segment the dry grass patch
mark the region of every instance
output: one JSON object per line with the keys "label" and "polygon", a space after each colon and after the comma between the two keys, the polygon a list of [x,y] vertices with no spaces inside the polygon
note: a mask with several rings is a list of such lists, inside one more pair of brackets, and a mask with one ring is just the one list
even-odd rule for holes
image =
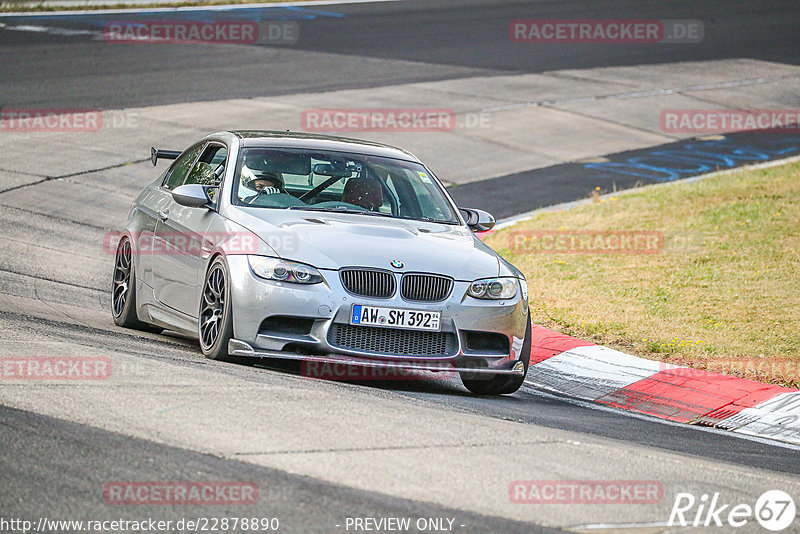
{"label": "dry grass patch", "polygon": [[[535,218],[489,236],[486,241],[527,274],[532,316],[534,323],[644,357],[777,384],[800,386],[800,164],[796,163],[760,170],[745,170],[692,183],[678,183],[631,192],[567,210],[539,214]],[[581,231],[648,230],[663,234],[663,251],[654,254],[556,254],[539,252],[524,243],[524,237],[541,230]]]}

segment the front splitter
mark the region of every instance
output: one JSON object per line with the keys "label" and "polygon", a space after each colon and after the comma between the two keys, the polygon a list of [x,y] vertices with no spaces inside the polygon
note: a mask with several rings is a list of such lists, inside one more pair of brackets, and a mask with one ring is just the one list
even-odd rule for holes
{"label": "front splitter", "polygon": [[334,364],[386,369],[439,372],[453,372],[477,374],[524,376],[525,372],[524,365],[521,361],[517,361],[508,369],[465,367],[458,367],[451,364],[445,364],[433,362],[393,361],[375,360],[344,355],[316,355],[260,350],[255,349],[243,341],[231,339],[228,346],[228,353],[232,356],[275,359],[304,361],[328,364]]}

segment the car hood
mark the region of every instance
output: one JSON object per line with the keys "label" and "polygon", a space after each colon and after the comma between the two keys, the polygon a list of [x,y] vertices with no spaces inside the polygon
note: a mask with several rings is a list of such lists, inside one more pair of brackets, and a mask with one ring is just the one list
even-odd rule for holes
{"label": "car hood", "polygon": [[494,251],[474,236],[472,232],[462,226],[350,214],[230,206],[226,216],[256,234],[283,258],[310,264],[318,268],[335,270],[347,266],[360,266],[392,270],[391,261],[403,262],[402,272],[430,272],[448,275],[458,280],[470,281],[479,278],[497,276],[501,273],[512,274]]}

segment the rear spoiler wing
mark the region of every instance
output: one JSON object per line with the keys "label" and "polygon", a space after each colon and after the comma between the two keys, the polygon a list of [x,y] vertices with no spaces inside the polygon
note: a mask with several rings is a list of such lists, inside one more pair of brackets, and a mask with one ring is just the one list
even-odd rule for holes
{"label": "rear spoiler wing", "polygon": [[154,167],[157,165],[158,159],[168,159],[173,160],[177,158],[181,153],[180,151],[166,150],[161,150],[151,147],[150,159]]}

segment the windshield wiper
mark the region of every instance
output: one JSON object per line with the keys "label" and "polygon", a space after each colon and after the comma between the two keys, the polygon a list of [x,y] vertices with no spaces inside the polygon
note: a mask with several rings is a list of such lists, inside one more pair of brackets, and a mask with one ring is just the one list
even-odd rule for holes
{"label": "windshield wiper", "polygon": [[349,210],[344,213],[351,213],[367,215],[374,216],[381,216],[386,217],[395,218],[391,213],[387,213],[370,211]]}
{"label": "windshield wiper", "polygon": [[327,208],[323,207],[307,206],[292,206],[285,208],[289,210],[301,210],[325,212],[353,214],[388,217],[402,220],[415,221],[453,225],[459,224],[454,221],[442,220],[429,217],[412,218],[404,217],[396,217],[389,213],[377,212],[366,210],[358,210],[342,206],[340,207],[331,207]]}
{"label": "windshield wiper", "polygon": [[338,213],[354,214],[389,217],[394,218],[393,214],[364,210],[360,210],[344,207],[333,207],[329,208],[309,206],[291,206],[286,209],[293,210],[301,210],[314,211]]}

